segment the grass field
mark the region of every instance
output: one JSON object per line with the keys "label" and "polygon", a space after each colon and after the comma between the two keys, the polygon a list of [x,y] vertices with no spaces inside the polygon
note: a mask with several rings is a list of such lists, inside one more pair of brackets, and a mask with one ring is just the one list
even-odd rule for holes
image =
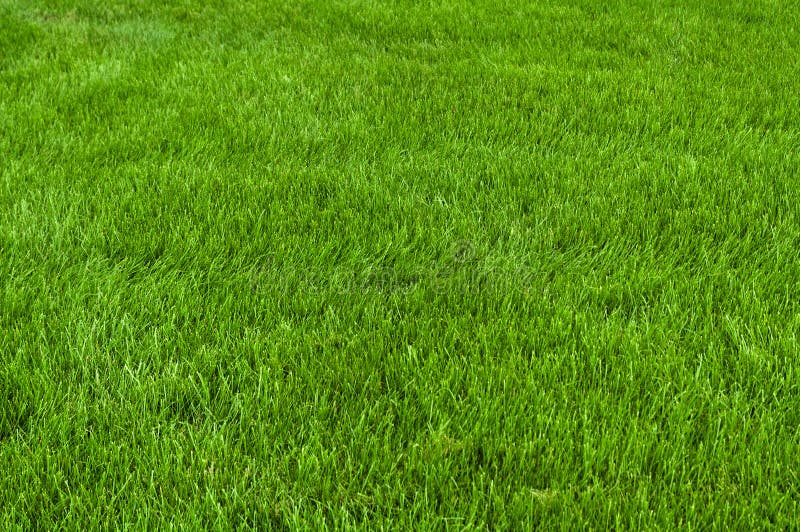
{"label": "grass field", "polygon": [[800,524],[800,5],[779,1],[542,1],[157,1],[0,0],[0,529],[188,528],[531,528],[783,528]]}

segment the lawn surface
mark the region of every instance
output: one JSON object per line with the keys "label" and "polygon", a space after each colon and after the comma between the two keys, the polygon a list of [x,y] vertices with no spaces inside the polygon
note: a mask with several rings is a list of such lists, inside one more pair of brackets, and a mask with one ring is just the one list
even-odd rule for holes
{"label": "lawn surface", "polygon": [[0,1],[0,528],[201,527],[522,528],[536,524],[560,528],[797,527],[800,498],[800,4],[778,1],[387,1]]}

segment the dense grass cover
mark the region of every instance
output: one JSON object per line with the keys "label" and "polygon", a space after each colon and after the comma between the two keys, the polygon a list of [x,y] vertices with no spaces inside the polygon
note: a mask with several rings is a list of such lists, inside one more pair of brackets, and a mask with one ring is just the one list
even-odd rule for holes
{"label": "dense grass cover", "polygon": [[258,527],[513,528],[536,524],[560,527],[755,527],[798,525],[800,490],[800,153],[800,7],[794,2],[762,1],[305,1],[0,1],[0,529],[91,528],[110,526]]}

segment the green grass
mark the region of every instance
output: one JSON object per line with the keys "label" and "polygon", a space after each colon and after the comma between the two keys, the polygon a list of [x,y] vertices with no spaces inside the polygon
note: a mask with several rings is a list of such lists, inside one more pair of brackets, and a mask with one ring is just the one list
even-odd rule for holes
{"label": "green grass", "polygon": [[332,527],[471,529],[572,528],[788,528],[800,525],[800,6],[780,1],[495,1],[119,2],[0,0],[0,529]]}

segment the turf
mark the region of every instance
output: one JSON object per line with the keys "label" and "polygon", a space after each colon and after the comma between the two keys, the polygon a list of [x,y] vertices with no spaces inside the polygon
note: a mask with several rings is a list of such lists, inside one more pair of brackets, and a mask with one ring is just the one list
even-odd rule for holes
{"label": "turf", "polygon": [[187,528],[656,528],[793,528],[800,514],[800,5],[776,1],[542,1],[181,1],[0,0],[0,497],[2,529]]}

